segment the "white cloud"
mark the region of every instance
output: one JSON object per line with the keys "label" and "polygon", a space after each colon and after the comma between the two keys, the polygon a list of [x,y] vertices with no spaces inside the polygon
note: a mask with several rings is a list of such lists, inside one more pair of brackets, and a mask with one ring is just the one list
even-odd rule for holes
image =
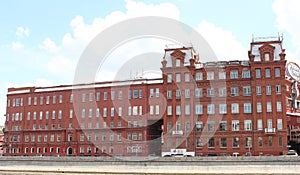
{"label": "white cloud", "polygon": [[[72,60],[62,56],[54,56],[56,57],[52,57],[50,61],[48,63],[48,70],[52,73],[58,75],[60,75],[62,77],[70,77],[68,76],[73,75],[76,64],[76,62]],[[72,78],[71,76],[70,78]]]}
{"label": "white cloud", "polygon": [[15,34],[17,34],[15,35],[21,38],[26,36],[27,38],[29,35],[29,29],[27,28],[25,28],[21,26],[17,27],[17,30]]}
{"label": "white cloud", "polygon": [[[275,0],[273,4],[273,12],[274,10],[276,16],[277,26],[280,30],[284,30],[288,32],[291,36],[293,46],[296,48],[296,53],[293,53],[288,56],[289,59],[297,61],[295,59],[300,57],[300,29],[300,22],[299,24],[300,18],[300,10],[299,12],[300,1],[296,0],[284,1],[286,0]],[[290,55],[291,56],[293,57],[291,59]]]}
{"label": "white cloud", "polygon": [[21,42],[17,41],[13,42],[12,42],[11,46],[13,50],[17,50],[23,48],[24,48],[24,46]]}
{"label": "white cloud", "polygon": [[[205,20],[202,20],[200,24],[198,26],[196,30],[205,38],[212,48],[216,55],[218,60],[243,60],[248,59],[247,54],[247,49],[242,46],[241,42],[237,41],[236,37],[229,31],[224,29],[220,27],[215,26],[214,24]],[[208,59],[210,58],[206,58],[204,59]]]}
{"label": "white cloud", "polygon": [[50,52],[56,52],[58,51],[58,47],[56,46],[55,42],[50,39],[51,38],[46,38],[43,42],[43,44],[39,47],[42,48]]}

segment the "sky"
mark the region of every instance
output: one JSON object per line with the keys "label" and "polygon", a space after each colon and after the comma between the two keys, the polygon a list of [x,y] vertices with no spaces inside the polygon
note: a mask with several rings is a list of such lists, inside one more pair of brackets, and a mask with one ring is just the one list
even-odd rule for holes
{"label": "sky", "polygon": [[[299,65],[300,51],[300,13],[298,9],[300,1],[294,0],[226,0],[222,1],[218,0],[205,1],[201,0],[116,0],[112,1],[98,0],[81,1],[77,0],[61,0],[41,1],[29,0],[23,1],[19,0],[1,1],[0,10],[0,71],[1,75],[0,82],[0,125],[4,125],[4,115],[6,111],[6,100],[7,88],[12,87],[35,86],[48,86],[68,84],[72,84],[77,63],[83,52],[95,36],[111,26],[127,19],[144,16],[161,16],[177,20],[191,27],[204,37],[214,51],[219,60],[243,60],[248,59],[247,54],[253,37],[265,37],[283,35],[283,46],[286,50],[288,61],[296,61]],[[117,48],[111,53],[107,68],[94,80],[99,81],[105,81],[115,79],[115,74],[122,65],[115,66],[114,62],[119,60],[123,65],[128,60],[149,51],[163,52],[166,44],[170,44],[169,41],[158,39],[145,39],[129,42]],[[132,68],[133,73],[128,73],[129,79],[134,74],[146,71],[147,67],[136,66]]]}

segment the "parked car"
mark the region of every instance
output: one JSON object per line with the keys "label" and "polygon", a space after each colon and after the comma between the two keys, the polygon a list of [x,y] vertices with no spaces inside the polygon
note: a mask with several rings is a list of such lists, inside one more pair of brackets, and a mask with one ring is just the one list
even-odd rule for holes
{"label": "parked car", "polygon": [[289,152],[285,155],[288,156],[298,156],[298,153],[294,150],[289,150]]}

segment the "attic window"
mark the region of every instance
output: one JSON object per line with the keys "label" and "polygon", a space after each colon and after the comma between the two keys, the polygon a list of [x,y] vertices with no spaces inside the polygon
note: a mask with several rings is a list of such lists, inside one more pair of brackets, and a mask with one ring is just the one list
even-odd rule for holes
{"label": "attic window", "polygon": [[180,59],[176,59],[176,67],[180,67]]}
{"label": "attic window", "polygon": [[264,55],[265,61],[270,61],[270,54],[269,53],[265,53]]}

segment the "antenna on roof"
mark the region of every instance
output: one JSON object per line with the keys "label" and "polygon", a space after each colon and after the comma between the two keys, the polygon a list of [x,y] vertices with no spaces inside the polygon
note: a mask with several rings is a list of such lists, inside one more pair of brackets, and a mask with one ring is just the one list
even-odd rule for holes
{"label": "antenna on roof", "polygon": [[252,42],[254,42],[254,34],[252,34]]}

